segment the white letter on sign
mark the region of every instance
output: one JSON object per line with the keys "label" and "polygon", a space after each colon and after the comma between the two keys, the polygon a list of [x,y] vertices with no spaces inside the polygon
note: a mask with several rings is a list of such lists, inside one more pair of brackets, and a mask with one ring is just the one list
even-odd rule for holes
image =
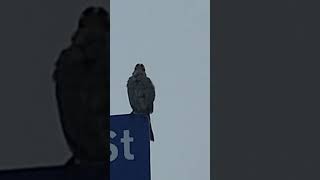
{"label": "white letter on sign", "polygon": [[134,141],[133,137],[130,137],[129,130],[124,130],[123,133],[123,138],[121,138],[121,141],[124,145],[124,155],[127,160],[134,160],[134,155],[130,153],[130,142],[133,142]]}
{"label": "white letter on sign", "polygon": [[[110,152],[111,150],[110,158],[110,162],[114,161],[118,156],[118,150],[116,146],[114,144],[110,143]],[[115,132],[111,131],[110,132],[110,136],[113,140],[114,136],[115,138],[117,134]]]}

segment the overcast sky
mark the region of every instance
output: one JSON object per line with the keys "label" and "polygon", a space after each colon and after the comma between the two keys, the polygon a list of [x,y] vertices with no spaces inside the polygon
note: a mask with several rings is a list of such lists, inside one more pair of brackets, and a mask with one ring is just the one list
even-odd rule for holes
{"label": "overcast sky", "polygon": [[151,117],[156,141],[151,145],[152,180],[172,180],[176,179],[191,180],[197,179],[202,180],[209,179],[209,118],[210,114],[209,107],[209,73],[209,0],[163,0],[159,1],[153,0],[112,0],[111,6],[111,114],[123,114],[130,113],[131,109],[127,98],[126,83],[133,70],[136,63],[141,63],[145,64],[148,76],[153,80],[156,90],[155,110]]}

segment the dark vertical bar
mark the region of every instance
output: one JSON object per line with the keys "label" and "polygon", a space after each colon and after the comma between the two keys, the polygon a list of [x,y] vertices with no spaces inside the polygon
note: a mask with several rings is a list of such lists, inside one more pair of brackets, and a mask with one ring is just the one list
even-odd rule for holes
{"label": "dark vertical bar", "polygon": [[106,8],[107,7],[91,6],[84,9],[80,16],[77,27],[71,38],[71,43],[67,48],[63,49],[56,63],[53,76],[56,83],[56,96],[58,104],[60,119],[66,141],[72,154],[66,165],[66,171],[68,178],[88,179],[94,175],[95,179],[108,179],[109,175],[109,137],[110,95],[110,15]]}
{"label": "dark vertical bar", "polygon": [[108,106],[109,104],[108,111],[108,115],[109,115],[107,119],[107,137],[106,135],[107,141],[107,149],[106,153],[107,157],[107,164],[106,171],[107,176],[105,179],[109,180],[110,178],[110,150],[109,152],[110,146],[110,138],[109,133],[110,129],[110,29],[111,21],[110,0],[107,0],[107,7],[106,7],[109,12],[109,25],[108,38],[108,42],[107,42],[109,46],[107,50],[108,58],[108,63],[107,61],[108,68],[107,66],[108,72],[108,80],[107,85],[108,83],[108,87],[107,89],[109,90],[108,93]]}
{"label": "dark vertical bar", "polygon": [[319,168],[320,154],[319,138],[320,134],[319,128],[320,124],[319,103],[320,99],[319,72],[320,46],[319,1],[293,0],[260,1],[248,0],[215,0],[213,5],[214,33],[213,79],[214,83],[214,146],[214,179],[225,180],[244,179],[249,180],[320,179]]}
{"label": "dark vertical bar", "polygon": [[0,153],[0,179],[79,179],[109,179],[109,125],[110,103],[110,0],[87,1],[83,0],[57,1],[44,2],[40,0],[16,3],[7,1],[0,3],[0,19],[3,23],[0,34],[0,46],[2,50],[0,54],[0,77],[1,83],[0,100],[0,140],[1,144]]}

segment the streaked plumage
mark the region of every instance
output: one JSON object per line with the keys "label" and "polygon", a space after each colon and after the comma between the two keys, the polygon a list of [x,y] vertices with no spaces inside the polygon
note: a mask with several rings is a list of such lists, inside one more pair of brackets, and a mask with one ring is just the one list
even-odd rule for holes
{"label": "streaked plumage", "polygon": [[147,76],[145,70],[145,68],[143,64],[137,64],[134,71],[129,79],[127,83],[127,90],[130,104],[133,110],[132,112],[138,114],[146,114],[148,117],[150,124],[150,140],[154,141],[153,131],[152,130],[150,118],[150,114],[153,113],[153,105],[155,98],[155,89],[153,84],[151,80]]}

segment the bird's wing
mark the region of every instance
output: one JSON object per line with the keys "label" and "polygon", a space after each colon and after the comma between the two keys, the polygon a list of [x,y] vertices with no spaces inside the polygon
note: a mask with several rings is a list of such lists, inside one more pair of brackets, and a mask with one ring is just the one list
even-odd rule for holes
{"label": "bird's wing", "polygon": [[149,79],[151,78],[146,77],[145,80],[145,101],[148,107],[149,112],[152,113],[153,111],[153,103],[155,99],[155,88],[151,80]]}
{"label": "bird's wing", "polygon": [[127,90],[129,101],[130,104],[132,109],[133,109],[134,112],[135,109],[135,102],[134,104],[135,100],[134,87],[134,82],[133,77],[130,77],[127,83]]}
{"label": "bird's wing", "polygon": [[72,47],[66,48],[68,49],[63,50],[55,64],[55,69],[53,74],[53,78],[56,82],[58,79],[63,81],[67,80],[74,79],[74,77],[78,77],[83,71],[83,62],[85,61],[85,57],[83,53],[80,48],[70,46]]}
{"label": "bird's wing", "polygon": [[70,47],[64,50],[63,50],[56,63],[56,67],[54,72],[54,76],[56,83],[56,89],[57,103],[63,130],[64,134],[69,145],[73,152],[80,148],[80,143],[83,141],[79,137],[80,133],[77,132],[78,126],[76,122],[83,121],[83,116],[78,112],[84,112],[84,104],[79,97],[81,96],[81,92],[79,89],[79,85],[81,81],[81,75],[86,66],[80,63],[84,61],[82,53],[78,48]]}

